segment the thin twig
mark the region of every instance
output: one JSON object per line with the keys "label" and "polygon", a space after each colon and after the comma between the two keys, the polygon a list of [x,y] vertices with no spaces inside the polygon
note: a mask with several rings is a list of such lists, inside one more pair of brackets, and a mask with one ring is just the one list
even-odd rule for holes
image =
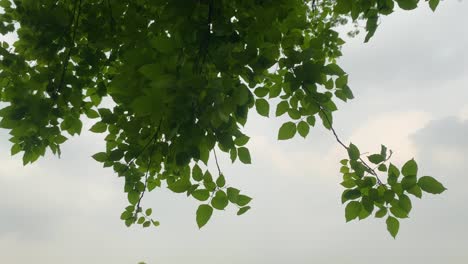
{"label": "thin twig", "polygon": [[[339,137],[336,132],[332,125],[331,121],[329,119],[325,110],[321,105],[317,103],[319,107],[320,111],[323,115],[330,128],[330,129],[334,135],[337,142],[341,145],[342,145],[347,151],[349,147],[344,144]],[[369,173],[376,177],[378,184],[381,185],[383,184],[375,170],[370,167],[360,156],[359,159],[361,162],[367,169]]]}
{"label": "thin twig", "polygon": [[213,148],[214,155],[215,159],[215,162],[220,176],[221,175],[222,175],[221,169],[220,168],[217,157],[216,150]]}

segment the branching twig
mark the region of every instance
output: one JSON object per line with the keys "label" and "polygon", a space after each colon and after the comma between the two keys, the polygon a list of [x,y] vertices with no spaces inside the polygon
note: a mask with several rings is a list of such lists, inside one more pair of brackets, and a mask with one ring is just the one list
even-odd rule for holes
{"label": "branching twig", "polygon": [[[325,118],[325,120],[328,124],[330,128],[330,129],[334,135],[337,142],[347,150],[348,150],[349,147],[344,144],[339,137],[336,132],[333,126],[332,127],[332,123],[328,117],[326,112],[325,111],[325,110],[321,105],[317,103],[321,112]],[[359,159],[361,162],[367,169],[370,174],[376,177],[378,184],[381,185],[383,184],[378,175],[373,168],[371,168],[360,156]]]}

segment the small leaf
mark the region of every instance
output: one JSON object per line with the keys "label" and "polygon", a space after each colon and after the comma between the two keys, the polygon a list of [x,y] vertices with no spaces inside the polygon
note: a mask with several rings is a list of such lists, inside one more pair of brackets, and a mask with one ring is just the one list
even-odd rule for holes
{"label": "small leaf", "polygon": [[252,208],[249,206],[244,206],[246,207],[242,207],[238,210],[237,215],[239,215],[239,216],[244,214],[245,213]]}
{"label": "small leaf", "polygon": [[269,115],[269,104],[266,100],[261,98],[262,99],[257,99],[255,102],[256,109],[259,114],[263,116],[268,117]]}
{"label": "small leaf", "polygon": [[236,137],[235,142],[234,140],[235,145],[239,146],[243,146],[248,143],[249,139],[250,139],[249,137],[245,135],[240,135],[242,136]]}
{"label": "small leaf", "polygon": [[402,173],[405,177],[410,176],[416,176],[417,174],[418,168],[417,164],[414,159],[411,159],[404,164],[402,168]]}
{"label": "small leaf", "polygon": [[136,191],[133,190],[128,193],[128,201],[133,205],[137,204],[138,200],[139,202],[140,193],[139,193]]}
{"label": "small leaf", "polygon": [[310,127],[309,126],[305,121],[300,121],[297,127],[298,134],[299,133],[302,137],[306,138],[307,134],[308,135]]}
{"label": "small leaf", "polygon": [[356,201],[350,201],[352,202],[348,203],[345,209],[345,214],[346,222],[348,222],[358,217],[362,207],[361,203]]}
{"label": "small leaf", "polygon": [[359,159],[360,155],[360,151],[359,150],[355,145],[351,143],[349,147],[348,148],[348,154],[351,160],[355,160]]}
{"label": "small leaf", "polygon": [[97,123],[93,125],[90,129],[90,131],[94,132],[95,133],[104,133],[107,129],[107,125],[105,123],[101,122],[97,122]]}
{"label": "small leaf", "polygon": [[417,184],[417,177],[415,176],[407,176],[409,177],[404,177],[401,182],[402,187],[404,190],[408,190],[410,189]]}
{"label": "small leaf", "polygon": [[393,238],[396,238],[397,235],[399,230],[399,221],[395,218],[391,216],[389,216],[386,221],[387,227],[388,232],[391,234]]}
{"label": "small leaf", "polygon": [[382,207],[382,208],[378,210],[375,214],[375,217],[378,218],[382,218],[386,215],[388,211],[386,207]]}
{"label": "small leaf", "polygon": [[412,208],[412,204],[410,198],[406,195],[402,195],[400,196],[399,197],[399,207],[408,213],[410,212]]}
{"label": "small leaf", "polygon": [[287,101],[284,101],[280,102],[277,106],[275,115],[277,116],[277,117],[282,115],[288,111],[289,107],[289,105]]}
{"label": "small leaf", "polygon": [[296,125],[292,122],[286,122],[280,127],[278,135],[278,139],[281,140],[286,140],[292,138],[296,133]]}
{"label": "small leaf", "polygon": [[417,197],[417,198],[421,198],[422,197],[422,193],[421,189],[418,185],[414,185],[413,187],[407,190],[407,192]]}
{"label": "small leaf", "polygon": [[244,206],[248,204],[248,203],[253,199],[248,196],[244,195],[238,195],[236,203],[240,206]]}
{"label": "small leaf", "polygon": [[211,217],[213,212],[213,208],[209,205],[205,204],[203,204],[199,206],[196,212],[196,221],[199,228],[201,228],[209,221]]}
{"label": "small leaf", "polygon": [[94,159],[99,162],[105,162],[107,159],[108,158],[106,153],[104,152],[100,152],[95,154],[91,157]]}
{"label": "small leaf", "polygon": [[250,153],[248,149],[244,147],[240,147],[239,149],[238,147],[238,156],[240,161],[245,164],[251,164],[251,158]]}
{"label": "small leaf", "polygon": [[229,202],[227,196],[225,192],[221,190],[218,190],[215,195],[211,201],[211,204],[215,209],[222,210],[227,206]]}
{"label": "small leaf", "polygon": [[152,210],[153,209],[149,208],[145,211],[146,216],[150,216],[152,214]]}
{"label": "small leaf", "polygon": [[375,164],[378,164],[384,161],[385,160],[383,156],[379,154],[374,154],[369,156],[368,157],[369,161]]}
{"label": "small leaf", "polygon": [[227,192],[228,200],[232,203],[237,203],[238,198],[240,191],[237,189],[230,187],[228,189],[227,187]]}
{"label": "small leaf", "polygon": [[219,187],[224,187],[225,185],[225,181],[226,183],[224,175],[221,174],[216,181],[216,185]]}
{"label": "small leaf", "polygon": [[204,201],[208,200],[208,199],[210,195],[208,190],[204,189],[199,189],[194,191],[193,191],[191,195],[196,199],[200,201]]}
{"label": "small leaf", "polygon": [[430,176],[424,176],[420,178],[417,184],[423,191],[434,194],[439,194],[445,191],[446,189],[443,185],[432,177]]}
{"label": "small leaf", "polygon": [[429,0],[429,5],[432,11],[435,11],[440,2],[440,0]]}

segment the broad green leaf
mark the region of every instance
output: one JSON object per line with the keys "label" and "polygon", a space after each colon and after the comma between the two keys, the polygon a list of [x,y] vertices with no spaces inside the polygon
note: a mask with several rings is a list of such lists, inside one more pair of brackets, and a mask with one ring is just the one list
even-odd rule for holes
{"label": "broad green leaf", "polygon": [[277,106],[275,114],[277,117],[282,115],[288,111],[289,109],[289,103],[286,101],[281,101]]}
{"label": "broad green leaf", "polygon": [[219,210],[223,210],[228,204],[229,203],[228,198],[225,192],[221,190],[220,190],[218,191],[217,191],[211,202],[212,207]]}
{"label": "broad green leaf", "polygon": [[399,207],[408,213],[410,212],[412,208],[412,204],[410,198],[406,195],[402,195],[400,196],[399,197]]}
{"label": "broad green leaf", "polygon": [[140,197],[140,193],[136,191],[130,191],[128,194],[128,200],[130,203],[130,204],[134,205],[138,202]]}
{"label": "broad green leaf", "polygon": [[208,200],[208,199],[210,195],[209,191],[205,189],[199,189],[194,191],[193,191],[191,195],[196,199],[200,201],[204,201]]}
{"label": "broad green leaf", "polygon": [[238,151],[238,156],[240,161],[245,164],[251,164],[251,158],[250,153],[248,149],[244,147],[239,147],[237,151]]}
{"label": "broad green leaf", "polygon": [[347,151],[348,151],[348,155],[351,160],[358,160],[360,156],[360,152],[358,148],[353,144],[351,143],[348,148]]}
{"label": "broad green leaf", "polygon": [[93,158],[94,159],[99,162],[105,162],[108,158],[106,153],[104,152],[101,152],[97,153],[92,156]]}
{"label": "broad green leaf", "polygon": [[399,221],[395,218],[391,216],[389,216],[386,221],[388,233],[389,232],[393,238],[396,238],[397,235],[399,230]]}
{"label": "broad green leaf", "polygon": [[224,187],[226,182],[225,179],[224,175],[222,174],[220,175],[219,176],[216,181],[216,185],[219,187]]}
{"label": "broad green leaf", "polygon": [[421,189],[418,185],[414,185],[413,187],[407,190],[407,192],[419,198],[423,197],[422,196],[422,192]]}
{"label": "broad green leaf", "polygon": [[201,228],[206,225],[206,224],[210,219],[212,215],[213,211],[213,209],[210,205],[204,204],[203,204],[199,206],[196,213],[196,221],[199,228]]}
{"label": "broad green leaf", "polygon": [[145,211],[146,216],[151,216],[152,212],[152,210],[153,209],[149,208]]}
{"label": "broad green leaf", "polygon": [[402,168],[402,173],[405,177],[410,176],[417,176],[418,167],[417,164],[414,159],[411,159],[404,164]]}
{"label": "broad green leaf", "polygon": [[382,208],[378,210],[375,214],[375,217],[378,218],[382,218],[386,215],[387,215],[388,210],[386,209],[388,208],[383,207]]}
{"label": "broad green leaf", "polygon": [[417,184],[417,177],[415,176],[406,176],[408,177],[404,177],[401,182],[402,187],[404,190],[408,190],[410,189]]}
{"label": "broad green leaf", "polygon": [[352,201],[348,203],[345,208],[345,214],[346,222],[348,222],[358,217],[362,207],[361,203],[356,201]]}
{"label": "broad green leaf", "polygon": [[255,101],[255,104],[257,112],[261,115],[267,117],[269,116],[269,104],[265,99],[261,98]]}
{"label": "broad green leaf", "polygon": [[240,191],[237,189],[232,187],[228,187],[227,190],[227,194],[228,200],[232,203],[233,203],[237,204],[239,193],[240,195]]}
{"label": "broad green leaf", "polygon": [[384,161],[385,160],[383,156],[379,154],[374,154],[369,156],[368,157],[369,161],[375,164],[378,164]]}
{"label": "broad green leaf", "polygon": [[90,129],[90,131],[94,132],[95,133],[103,133],[107,130],[107,126],[106,124],[101,122],[97,122],[97,123],[93,125]]}
{"label": "broad green leaf", "polygon": [[281,140],[286,140],[292,138],[296,133],[296,125],[292,122],[286,122],[280,127],[278,135],[278,139]]}
{"label": "broad green leaf", "polygon": [[297,127],[297,131],[302,137],[306,138],[307,134],[308,135],[310,127],[309,126],[305,121],[301,121],[301,123],[300,121]]}
{"label": "broad green leaf", "polygon": [[442,184],[432,177],[430,176],[422,176],[418,181],[418,185],[423,191],[434,194],[439,194],[445,191],[446,189]]}
{"label": "broad green leaf", "polygon": [[247,197],[249,196],[239,194],[237,197],[236,202],[236,204],[242,207],[243,206],[247,205],[252,199],[253,198]]}

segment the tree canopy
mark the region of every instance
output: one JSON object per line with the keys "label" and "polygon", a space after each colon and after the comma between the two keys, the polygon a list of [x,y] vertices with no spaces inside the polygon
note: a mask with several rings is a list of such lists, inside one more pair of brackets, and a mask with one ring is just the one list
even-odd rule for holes
{"label": "tree canopy", "polygon": [[[316,121],[331,131],[349,155],[341,161],[344,191],[342,198],[346,220],[363,219],[374,213],[377,218],[386,217],[387,230],[395,237],[399,228],[399,218],[406,218],[412,207],[409,194],[421,198],[422,191],[435,194],[442,193],[446,188],[431,176],[417,177],[418,167],[414,160],[409,160],[400,169],[389,161],[393,152],[382,145],[380,153],[364,156],[355,145],[343,143],[333,128],[333,114],[337,109],[336,100],[346,101],[355,98],[348,84],[348,75],[337,63],[344,41],[337,31],[338,27],[352,21],[365,23],[366,43],[375,33],[381,16],[391,14],[397,7],[410,11],[418,6],[419,0],[138,0],[131,1],[110,0],[1,0],[0,34],[16,33],[18,38],[12,46],[2,41],[0,51],[0,98],[2,102],[0,127],[10,130],[11,154],[22,153],[25,166],[45,155],[47,149],[60,156],[60,146],[71,136],[81,134],[83,118],[96,119],[90,131],[105,134],[106,148],[92,157],[106,167],[112,167],[117,175],[125,179],[124,191],[130,204],[120,216],[127,226],[138,223],[144,226],[159,225],[158,221],[151,218],[152,208],[142,208],[141,202],[146,192],[165,187],[176,193],[183,193],[200,201],[196,214],[196,222],[200,228],[208,222],[214,210],[222,210],[230,204],[238,207],[238,216],[248,211],[251,198],[238,189],[227,185],[227,180],[218,165],[216,171],[207,170],[208,161],[217,163],[217,154],[226,153],[233,162],[252,163],[248,146],[249,137],[242,130],[248,119],[249,111],[254,108],[261,117],[289,115],[289,120],[278,130],[278,140],[285,140],[298,136],[306,137]],[[435,10],[440,0],[429,0],[430,9]]]}

